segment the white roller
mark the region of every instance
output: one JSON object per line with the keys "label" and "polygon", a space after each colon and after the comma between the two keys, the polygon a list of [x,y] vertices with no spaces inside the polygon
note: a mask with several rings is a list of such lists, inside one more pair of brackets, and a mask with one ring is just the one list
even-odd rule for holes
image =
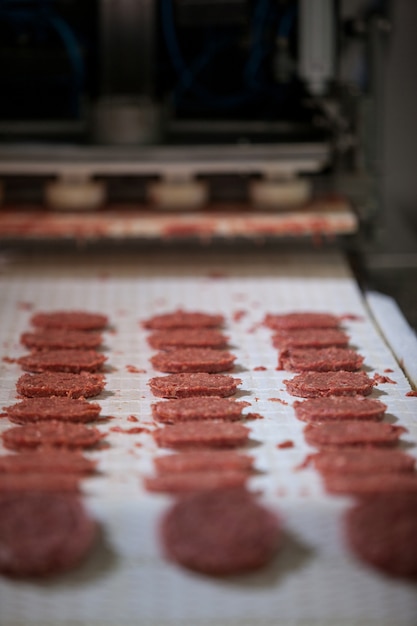
{"label": "white roller", "polygon": [[85,179],[64,179],[55,180],[45,185],[45,202],[50,208],[58,210],[80,211],[96,209],[103,205],[106,199],[106,185],[102,182]]}
{"label": "white roller", "polygon": [[249,192],[252,204],[257,208],[261,209],[274,210],[291,209],[302,205],[308,202],[311,197],[311,184],[309,180],[298,178],[286,180],[256,180],[251,182]]}
{"label": "white roller", "polygon": [[195,181],[185,180],[177,181],[161,180],[149,184],[147,191],[148,200],[158,208],[166,210],[191,210],[200,208],[206,204],[208,200],[208,187],[206,183],[202,181]]}

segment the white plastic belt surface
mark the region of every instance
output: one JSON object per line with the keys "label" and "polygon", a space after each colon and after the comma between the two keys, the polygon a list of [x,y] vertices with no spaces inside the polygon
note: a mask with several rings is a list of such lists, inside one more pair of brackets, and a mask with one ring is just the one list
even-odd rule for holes
{"label": "white plastic belt surface", "polygon": [[[113,418],[97,427],[108,433],[109,448],[88,453],[99,462],[100,475],[82,482],[86,505],[102,523],[103,537],[100,548],[87,563],[74,572],[44,582],[0,580],[0,625],[183,626],[320,626],[413,626],[417,617],[417,585],[383,576],[358,562],[343,543],[342,520],[351,498],[324,495],[319,477],[313,469],[294,470],[312,450],[304,443],[303,424],[296,419],[282,381],[293,374],[276,370],[278,351],[271,346],[270,331],[259,325],[266,312],[305,310],[357,315],[362,319],[343,322],[352,344],[363,356],[370,375],[392,369],[388,375],[398,384],[380,384],[372,393],[388,405],[387,418],[409,428],[402,439],[411,445],[407,451],[416,456],[417,430],[417,398],[405,396],[411,387],[369,315],[362,296],[341,254],[331,252],[311,254],[224,254],[194,253],[190,254],[150,253],[144,254],[96,256],[92,255],[1,257],[0,270],[1,323],[0,328],[0,406],[16,402],[15,384],[22,371],[5,357],[15,358],[26,352],[19,344],[19,335],[29,328],[29,317],[35,310],[80,309],[107,313],[114,331],[105,333],[107,390],[98,398],[104,415]],[[270,567],[249,575],[224,579],[211,578],[186,571],[164,560],[158,542],[158,519],[172,500],[167,496],[145,493],[142,478],[152,472],[152,458],[159,453],[149,433],[130,434],[108,430],[116,425],[124,429],[142,425],[152,429],[151,404],[154,400],[146,381],[157,374],[149,365],[150,350],[139,320],[178,308],[224,313],[233,353],[237,355],[236,375],[244,380],[237,397],[253,403],[244,411],[261,413],[265,419],[247,423],[251,429],[251,452],[261,473],[251,480],[250,488],[262,490],[264,500],[278,512],[287,532],[281,553]],[[295,443],[293,448],[280,449],[276,446],[287,439]],[[1,431],[11,425],[6,418],[0,420]],[[130,372],[132,365],[145,373]],[[139,424],[126,419],[134,414]],[[269,399],[280,398],[286,405]]]}

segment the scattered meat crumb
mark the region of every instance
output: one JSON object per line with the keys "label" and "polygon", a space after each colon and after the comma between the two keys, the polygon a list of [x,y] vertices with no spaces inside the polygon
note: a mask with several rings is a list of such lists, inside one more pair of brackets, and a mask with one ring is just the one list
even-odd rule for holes
{"label": "scattered meat crumb", "polygon": [[375,382],[375,384],[382,384],[386,383],[393,384],[397,384],[396,381],[393,380],[387,376],[384,376],[377,373],[375,373],[373,377],[373,379]]}
{"label": "scattered meat crumb", "polygon": [[139,434],[144,432],[147,433],[150,431],[146,428],[140,427],[135,427],[128,429],[124,432],[126,432],[130,434]]}
{"label": "scattered meat crumb", "polygon": [[144,369],[137,368],[136,366],[132,365],[126,365],[126,370],[130,373],[146,373],[146,370]]}
{"label": "scattered meat crumb", "polygon": [[288,405],[288,402],[279,398],[275,397],[272,397],[267,399],[269,400],[267,401],[276,402],[286,406]]}
{"label": "scattered meat crumb", "polygon": [[236,310],[233,314],[232,318],[234,322],[239,322],[243,317],[247,315],[247,311],[243,310]]}
{"label": "scattered meat crumb", "polygon": [[260,419],[264,419],[264,416],[258,413],[247,413],[245,416],[246,418],[251,420]]}
{"label": "scattered meat crumb", "polygon": [[139,434],[144,432],[148,432],[150,431],[146,428],[140,427],[136,427],[128,429],[125,429],[118,426],[117,426],[110,428],[110,432],[114,432],[130,434]]}
{"label": "scattered meat crumb", "polygon": [[20,301],[17,303],[17,307],[19,310],[26,311],[33,309],[33,305],[34,306],[32,302]]}
{"label": "scattered meat crumb", "polygon": [[297,471],[305,469],[309,467],[314,456],[314,454],[308,454],[300,464],[294,467],[294,470]]}
{"label": "scattered meat crumb", "polygon": [[253,368],[253,371],[265,371],[268,369],[264,366],[258,366]]}
{"label": "scattered meat crumb", "polygon": [[133,415],[130,415],[127,419],[127,421],[133,422],[137,422],[139,421],[137,417]]}
{"label": "scattered meat crumb", "polygon": [[417,397],[417,391],[415,390],[411,390],[405,394],[408,397]]}
{"label": "scattered meat crumb", "polygon": [[278,449],[282,449],[293,448],[294,446],[294,442],[291,440],[284,440],[284,441],[277,444],[276,446]]}
{"label": "scattered meat crumb", "polygon": [[389,368],[385,368],[384,371],[384,373],[393,373],[394,371],[393,369]]}
{"label": "scattered meat crumb", "polygon": [[4,356],[2,359],[3,362],[8,363],[14,363],[18,362],[18,359],[12,358],[13,357]]}
{"label": "scattered meat crumb", "polygon": [[0,413],[0,418],[7,418],[8,416],[8,414],[6,413]]}
{"label": "scattered meat crumb", "polygon": [[342,322],[343,320],[350,321],[363,321],[364,318],[362,316],[354,314],[343,314],[339,316],[339,318]]}

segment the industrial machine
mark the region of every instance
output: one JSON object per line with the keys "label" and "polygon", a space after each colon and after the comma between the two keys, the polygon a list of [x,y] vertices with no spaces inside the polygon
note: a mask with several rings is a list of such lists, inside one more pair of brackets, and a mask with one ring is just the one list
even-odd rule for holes
{"label": "industrial machine", "polygon": [[[3,0],[0,6],[0,139],[0,172],[4,204],[1,233],[18,237],[21,218],[25,223],[25,236],[42,234],[42,219],[54,220],[54,234],[75,232],[68,212],[107,208],[98,215],[83,216],[86,237],[97,236],[96,218],[102,226],[101,236],[153,237],[163,232],[178,235],[242,236],[346,234],[371,225],[378,207],[381,88],[384,44],[389,27],[387,2],[318,0],[97,0],[85,3],[74,0]],[[66,211],[64,215],[38,213],[30,230],[26,211],[32,203]]]}

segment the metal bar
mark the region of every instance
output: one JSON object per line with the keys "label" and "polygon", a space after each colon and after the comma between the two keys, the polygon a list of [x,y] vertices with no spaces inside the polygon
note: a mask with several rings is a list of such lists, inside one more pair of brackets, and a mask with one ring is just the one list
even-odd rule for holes
{"label": "metal bar", "polygon": [[414,388],[417,388],[417,364],[416,360],[417,350],[417,337],[406,321],[401,311],[395,301],[390,297],[377,292],[367,292],[365,295],[366,302],[370,311],[386,342]]}
{"label": "metal bar", "polygon": [[112,146],[94,147],[27,145],[22,144],[18,145],[8,144],[0,147],[0,175],[62,175],[81,174],[90,176],[105,175],[164,175],[176,172],[189,175],[223,173],[255,174],[262,173],[269,175],[320,171],[327,163],[329,156],[329,147],[324,144],[292,144],[266,145],[182,146],[110,147]]}

